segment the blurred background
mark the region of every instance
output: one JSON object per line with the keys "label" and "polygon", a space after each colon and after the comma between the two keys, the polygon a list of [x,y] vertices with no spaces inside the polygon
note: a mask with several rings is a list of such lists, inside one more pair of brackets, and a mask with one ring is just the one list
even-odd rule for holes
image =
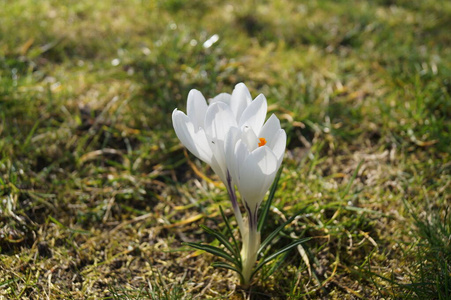
{"label": "blurred background", "polygon": [[[446,299],[451,296],[450,128],[451,106],[451,3],[439,0],[419,1],[388,0],[370,1],[289,1],[143,0],[117,1],[0,0],[0,295],[8,299],[206,299],[244,299],[247,295],[254,299],[366,299],[397,298]],[[269,110],[280,118],[288,137],[287,153],[267,232],[302,207],[306,212],[290,226],[280,240],[281,246],[296,236],[313,238],[280,262],[283,267],[274,273],[264,269],[253,291],[241,291],[233,274],[209,267],[214,258],[191,251],[183,251],[182,241],[214,241],[202,234],[199,224],[221,228],[218,206],[223,205],[228,216],[232,215],[224,188],[208,167],[186,152],[173,132],[170,115],[175,107],[185,111],[188,92],[194,87],[210,98],[221,92],[230,92],[238,82],[245,82],[254,97],[262,93],[268,98]]]}

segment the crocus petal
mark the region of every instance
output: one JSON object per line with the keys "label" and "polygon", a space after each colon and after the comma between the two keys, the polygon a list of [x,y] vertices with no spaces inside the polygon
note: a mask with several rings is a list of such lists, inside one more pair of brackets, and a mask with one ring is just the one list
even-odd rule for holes
{"label": "crocus petal", "polygon": [[275,139],[274,140],[274,145],[272,146],[272,150],[275,155],[277,158],[278,162],[278,166],[280,166],[282,162],[286,147],[286,142],[287,138],[286,133],[283,129],[280,129]]}
{"label": "crocus petal", "polygon": [[272,146],[273,141],[271,141],[271,138],[276,136],[281,128],[279,119],[273,114],[272,114],[265,123],[261,129],[260,132],[256,132],[259,137],[263,137],[267,140],[267,144],[271,149],[273,145]]}
{"label": "crocus petal", "polygon": [[214,155],[211,160],[210,165],[212,169],[219,177],[222,182],[226,185],[227,183],[227,167],[225,163],[224,153],[222,151],[222,153]]}
{"label": "crocus petal", "polygon": [[240,132],[237,128],[233,128],[229,131],[225,144],[225,156],[227,168],[227,171],[232,179],[232,181],[235,185],[238,177],[238,168],[237,161],[235,155],[235,146],[237,142],[237,140],[240,136]]}
{"label": "crocus petal", "polygon": [[193,154],[200,159],[209,164],[213,156],[212,152],[205,133],[202,128],[195,130],[194,125],[188,117],[182,112],[175,109],[172,115],[173,126],[177,136],[184,146]]}
{"label": "crocus petal", "polygon": [[264,124],[258,136],[266,139],[267,143],[266,145],[271,149],[272,149],[274,153],[278,159],[279,165],[282,161],[286,146],[286,134],[284,130],[280,126],[280,122],[278,118],[273,114],[272,114],[268,120]]}
{"label": "crocus petal", "polygon": [[267,111],[267,104],[265,96],[261,93],[256,99],[252,101],[250,105],[244,110],[241,116],[239,123],[239,127],[242,128],[248,126],[253,130],[255,134],[259,133],[265,120]]}
{"label": "crocus petal", "polygon": [[215,168],[222,171],[214,171],[221,177],[221,181],[225,182],[227,171],[225,153],[225,141],[230,130],[237,127],[235,120],[229,106],[222,102],[217,102],[210,105],[207,111],[205,121],[205,131],[207,136],[216,161],[214,162],[219,165]]}
{"label": "crocus petal", "polygon": [[229,107],[231,104],[231,95],[227,93],[223,93],[219,94],[212,99],[210,99],[210,105],[217,102],[222,102],[228,105]]}
{"label": "crocus petal", "polygon": [[271,150],[268,147],[264,146],[258,148],[249,155],[244,161],[240,169],[240,187],[239,191],[247,205],[252,211],[255,211],[262,201],[271,184],[274,180],[278,167],[277,159]]}
{"label": "crocus petal", "polygon": [[240,140],[232,142],[231,140],[237,137],[229,136],[229,137],[226,149],[226,157],[228,170],[234,184],[239,188],[240,186],[240,170],[245,160],[249,154],[249,152],[246,145]]}
{"label": "crocus petal", "polygon": [[252,99],[251,95],[248,89],[244,83],[240,83],[235,86],[235,87],[232,93],[231,98],[230,106],[233,113],[237,122],[239,121],[243,112],[250,103],[251,103]]}
{"label": "crocus petal", "polygon": [[200,127],[204,127],[204,122],[205,116],[208,106],[205,98],[200,91],[193,89],[188,93],[187,106],[187,115],[192,122],[196,131]]}
{"label": "crocus petal", "polygon": [[244,128],[242,132],[242,139],[243,141],[246,145],[249,152],[251,152],[255,150],[258,146],[258,138],[252,129],[248,127],[249,128]]}
{"label": "crocus petal", "polygon": [[207,111],[205,119],[205,128],[206,134],[214,140],[218,139],[224,142],[231,127],[238,127],[229,106],[222,102],[218,102],[210,105]]}

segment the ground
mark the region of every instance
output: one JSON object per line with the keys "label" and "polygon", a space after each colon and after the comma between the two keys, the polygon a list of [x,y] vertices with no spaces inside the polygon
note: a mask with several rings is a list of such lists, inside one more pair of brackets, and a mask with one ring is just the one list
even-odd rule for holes
{"label": "ground", "polygon": [[[5,0],[0,15],[0,299],[450,299],[451,291],[450,127],[451,123],[451,2],[437,0],[423,1],[235,1],[199,0],[189,1],[111,0],[105,1]],[[203,224],[221,230],[224,225],[219,210],[221,205],[234,226],[233,215],[225,188],[209,167],[187,152],[174,134],[170,116],[175,107],[185,111],[188,91],[195,87],[208,98],[222,92],[230,92],[236,83],[245,82],[254,97],[263,92],[269,102],[269,113],[277,114],[288,137],[283,169],[263,237],[300,209],[302,213],[284,230],[274,249],[300,237],[310,239],[283,259],[275,273],[260,272],[251,289],[242,288],[234,273],[211,267],[216,258],[183,246],[182,242],[216,242],[198,227]]]}

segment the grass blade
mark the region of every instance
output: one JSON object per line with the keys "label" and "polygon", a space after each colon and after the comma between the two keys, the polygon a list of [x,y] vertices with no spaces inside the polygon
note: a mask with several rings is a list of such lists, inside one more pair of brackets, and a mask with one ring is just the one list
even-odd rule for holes
{"label": "grass blade", "polygon": [[303,238],[305,239],[300,239],[295,241],[276,252],[272,254],[267,257],[261,262],[260,262],[254,270],[251,276],[251,277],[257,272],[266,264],[274,259],[278,256],[290,250],[300,244],[311,239],[312,238]]}
{"label": "grass blade", "polygon": [[263,274],[262,275],[261,280],[264,281],[272,275],[282,264],[289,255],[291,253],[287,252],[284,255],[284,257],[278,261],[267,271]]}
{"label": "grass blade", "polygon": [[224,258],[225,259],[233,264],[237,266],[238,266],[242,265],[237,260],[230,256],[230,255],[220,248],[214,246],[197,243],[185,242],[184,245],[187,245],[193,248],[205,251],[213,255]]}
{"label": "grass blade", "polygon": [[208,234],[212,235],[223,245],[227,248],[230,252],[239,262],[241,261],[241,257],[239,252],[236,251],[236,247],[235,249],[233,246],[221,232],[214,230],[203,225],[200,225],[201,228],[205,230]]}
{"label": "grass blade", "polygon": [[259,220],[258,221],[258,225],[257,229],[260,233],[266,221],[268,212],[269,212],[275,193],[277,189],[278,182],[280,178],[283,168],[284,167],[281,167],[278,172],[272,185],[270,191],[270,193],[266,202],[265,203],[264,207],[262,207],[262,209]]}
{"label": "grass blade", "polygon": [[[240,252],[239,246],[233,234],[233,232],[231,228],[230,224],[223,211],[222,206],[219,206],[221,214],[222,217],[226,225],[226,228],[228,233],[232,238],[233,243],[237,253],[239,254]],[[241,255],[240,258],[241,260]]]}
{"label": "grass blade", "polygon": [[300,214],[305,210],[303,209],[297,212],[285,222],[282,224],[271,233],[262,243],[258,251],[258,254],[260,254],[278,234],[284,227],[290,223]]}
{"label": "grass blade", "polygon": [[348,193],[352,184],[357,176],[358,172],[360,168],[363,163],[363,160],[361,160],[357,166],[357,167],[352,175],[352,176],[349,181],[341,195],[340,194],[341,199],[345,199],[344,198]]}
{"label": "grass blade", "polygon": [[218,262],[216,262],[211,265],[214,267],[222,268],[227,269],[229,269],[234,271],[238,274],[239,274],[241,281],[245,280],[244,279],[240,270],[235,267],[230,265],[226,263]]}

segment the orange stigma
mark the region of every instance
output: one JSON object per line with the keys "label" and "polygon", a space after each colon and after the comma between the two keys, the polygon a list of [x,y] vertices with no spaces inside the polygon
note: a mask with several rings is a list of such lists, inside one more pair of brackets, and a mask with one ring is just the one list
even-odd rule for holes
{"label": "orange stigma", "polygon": [[258,145],[259,147],[263,146],[267,143],[265,138],[259,138],[260,143],[259,141]]}

